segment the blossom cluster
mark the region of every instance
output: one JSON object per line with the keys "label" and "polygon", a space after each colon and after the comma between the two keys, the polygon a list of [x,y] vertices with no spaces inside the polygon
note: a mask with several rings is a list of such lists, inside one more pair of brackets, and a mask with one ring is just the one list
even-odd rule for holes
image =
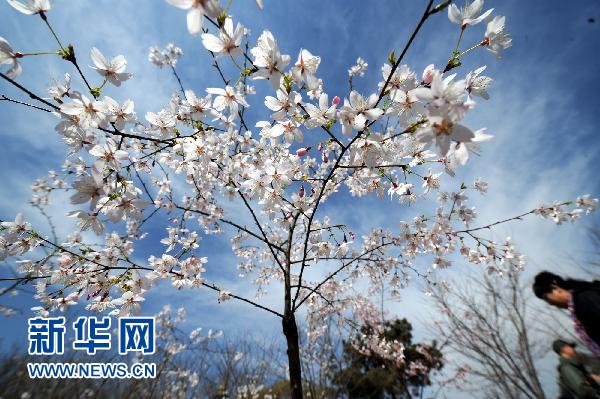
{"label": "blossom cluster", "polygon": [[149,61],[161,68],[167,65],[175,67],[179,58],[183,55],[183,50],[172,43],[168,43],[162,51],[157,47],[152,47],[150,48],[148,57]]}

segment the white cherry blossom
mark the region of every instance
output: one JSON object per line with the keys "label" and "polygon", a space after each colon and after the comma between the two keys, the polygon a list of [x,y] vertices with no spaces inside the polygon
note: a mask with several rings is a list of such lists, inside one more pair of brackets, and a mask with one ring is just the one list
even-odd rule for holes
{"label": "white cherry blossom", "polygon": [[507,31],[505,31],[505,16],[496,16],[488,22],[486,29],[484,41],[483,39],[482,43],[497,59],[501,58],[501,51],[506,49],[512,46],[512,39]]}
{"label": "white cherry blossom", "polygon": [[299,128],[301,124],[291,119],[287,119],[285,120],[279,121],[274,125],[271,128],[267,136],[266,137],[274,138],[279,137],[283,135],[285,140],[285,146],[288,147],[294,141],[302,142],[304,137],[302,132]]}
{"label": "white cherry blossom", "polygon": [[592,212],[597,208],[598,204],[598,199],[594,198],[590,198],[590,194],[585,194],[587,195],[580,196],[576,198],[576,203],[578,207],[586,209],[585,210],[586,214],[588,214]]}
{"label": "white cherry blossom", "polygon": [[24,14],[30,15],[47,12],[51,9],[51,5],[50,0],[26,0],[25,2],[14,0],[6,0],[10,5],[20,12]]}
{"label": "white cherry blossom", "polygon": [[212,103],[212,99],[210,94],[208,94],[204,97],[200,98],[195,94],[193,90],[189,89],[185,91],[185,100],[182,101],[182,106],[180,109],[180,115],[185,116],[189,116],[195,119],[201,119],[208,115],[215,115],[211,105]]}
{"label": "white cherry blossom", "polygon": [[109,117],[110,122],[114,123],[115,129],[122,130],[126,124],[134,123],[136,120],[136,115],[134,111],[134,102],[131,100],[126,100],[121,106],[113,99],[111,97],[105,96],[102,100],[105,104],[107,108],[107,113]]}
{"label": "white cherry blossom", "polygon": [[406,122],[412,122],[420,116],[426,114],[425,106],[416,95],[414,90],[405,91],[403,90],[395,90],[394,94],[390,97],[392,101],[392,105],[388,108],[387,113],[396,112],[400,120]]}
{"label": "white cherry blossom", "polygon": [[474,96],[478,96],[483,98],[487,100],[491,97],[489,95],[486,90],[491,86],[492,82],[491,78],[487,76],[482,76],[481,73],[486,69],[486,65],[468,73],[466,77],[466,91],[470,94]]}
{"label": "white cherry blossom", "polygon": [[90,202],[90,210],[95,210],[98,201],[104,193],[104,186],[98,173],[94,173],[91,175],[86,175],[79,179],[73,182],[73,186],[78,192],[71,196],[70,201],[73,204],[80,204]]}
{"label": "white cherry blossom", "polygon": [[106,125],[107,119],[108,108],[105,102],[98,100],[92,100],[84,95],[77,93],[77,95],[71,96],[72,102],[64,103],[60,106],[60,111],[64,114],[78,118],[83,128],[95,128]]}
{"label": "white cherry blossom", "polygon": [[71,78],[70,74],[65,73],[64,78],[64,84],[56,80],[55,79],[53,85],[48,88],[49,94],[58,102],[62,102],[62,97],[68,96],[70,88]]}
{"label": "white cherry blossom", "polygon": [[175,67],[179,58],[183,55],[183,50],[172,43],[168,43],[163,50],[160,50],[156,47],[152,47],[149,49],[148,60],[160,68],[164,67],[166,65],[173,67]]}
{"label": "white cherry blossom", "polygon": [[218,111],[224,111],[227,107],[232,116],[237,116],[239,104],[245,107],[249,107],[249,105],[244,98],[242,94],[238,93],[234,88],[230,86],[226,86],[224,89],[220,88],[208,88],[206,93],[212,94],[216,96],[213,102],[213,107]]}
{"label": "white cherry blossom", "polygon": [[106,140],[105,144],[99,144],[93,147],[89,151],[90,155],[98,157],[98,159],[95,164],[96,168],[101,171],[106,166],[116,170],[120,170],[120,161],[128,159],[129,156],[127,151],[120,149],[115,141],[110,138]]}
{"label": "white cherry blossom", "polygon": [[241,54],[240,45],[244,35],[245,29],[241,24],[237,23],[235,30],[233,28],[233,22],[231,18],[226,18],[220,31],[218,36],[207,33],[201,35],[204,47],[210,51],[217,53],[221,56],[229,55],[230,56],[237,56]]}
{"label": "white cherry blossom", "polygon": [[[227,301],[231,299],[231,293],[227,291],[223,290],[222,289],[219,293],[218,300],[219,303]],[[210,338],[214,340],[215,336],[209,332]]]}
{"label": "white cherry blossom", "polygon": [[456,4],[450,4],[448,8],[448,17],[452,22],[460,25],[463,30],[470,25],[475,25],[481,22],[492,13],[493,9],[489,9],[482,14],[480,14],[484,4],[484,0],[476,0],[467,3],[460,10]]}
{"label": "white cherry blossom", "polygon": [[429,88],[422,87],[416,88],[413,92],[418,99],[428,102],[435,108],[443,108],[454,105],[458,103],[463,103],[462,98],[465,96],[466,84],[465,80],[460,80],[456,81],[453,79],[457,76],[454,74],[444,77],[438,71],[432,78]]}
{"label": "white cherry blossom", "polygon": [[31,224],[25,221],[23,215],[18,212],[13,222],[1,222],[1,226],[6,229],[12,234],[20,233],[26,231],[31,230]]}
{"label": "white cherry blossom", "polygon": [[168,109],[164,109],[157,113],[151,112],[147,112],[145,116],[146,120],[150,123],[150,131],[158,134],[159,137],[165,137],[172,133],[177,124],[176,115]]}
{"label": "white cherry blossom", "polygon": [[319,84],[315,75],[320,64],[322,58],[315,56],[306,49],[301,49],[298,58],[291,71],[293,79],[298,85],[302,82],[306,83],[307,87],[311,90],[317,88]]}
{"label": "white cherry blossom", "polygon": [[377,120],[385,112],[381,109],[376,107],[378,96],[374,93],[367,97],[363,96],[356,91],[352,91],[350,94],[350,100],[344,99],[344,104],[340,111],[342,122],[347,131],[350,127],[355,130],[361,130],[365,128],[368,122]]}
{"label": "white cherry blossom", "polygon": [[456,141],[452,143],[448,154],[448,157],[456,160],[459,164],[464,166],[467,162],[469,157],[469,153],[473,153],[479,155],[480,151],[480,147],[479,143],[486,142],[492,139],[494,137],[485,133],[486,128],[483,128],[473,132],[473,136],[470,141],[464,142]]}
{"label": "white cherry blossom", "polygon": [[205,14],[214,18],[218,16],[220,12],[219,2],[216,0],[167,0],[168,3],[174,6],[188,11],[187,16],[187,27],[190,34],[196,34],[200,32],[202,28]]}
{"label": "white cherry blossom", "polygon": [[449,152],[452,141],[463,143],[467,143],[472,141],[475,135],[470,129],[459,123],[457,123],[447,115],[430,115],[428,118],[429,122],[426,126],[418,130],[417,137],[422,143],[435,143],[439,150],[441,155],[444,156]]}
{"label": "white cherry blossom", "polygon": [[[395,71],[390,79],[387,87],[390,91],[390,97],[394,97],[397,90],[408,91],[415,89],[418,85],[415,72],[411,71],[407,65],[400,65]],[[383,81],[378,84],[380,91],[388,79],[392,70],[392,66],[387,63],[383,65],[382,70]]]}
{"label": "white cherry blossom", "polygon": [[367,69],[368,65],[363,58],[359,57],[358,57],[356,61],[356,64],[351,67],[348,71],[348,76],[352,77],[356,76],[363,77]]}
{"label": "white cherry blossom", "polygon": [[269,79],[274,89],[279,88],[282,75],[285,68],[290,62],[291,59],[289,55],[283,55],[281,54],[276,41],[273,35],[270,31],[263,31],[258,40],[257,46],[251,49],[250,52],[254,58],[253,64],[260,69],[253,75],[253,79]]}
{"label": "white cherry blossom", "polygon": [[104,77],[111,83],[116,86],[120,86],[122,82],[126,81],[132,77],[131,73],[126,73],[125,70],[127,65],[127,61],[123,55],[119,55],[109,60],[96,48],[94,46],[91,50],[91,56],[92,60],[96,66],[96,69],[100,75]]}
{"label": "white cherry blossom", "polygon": [[270,117],[275,120],[280,120],[289,115],[295,114],[297,110],[297,105],[301,100],[301,95],[294,91],[287,93],[283,90],[280,89],[276,91],[276,97],[266,95],[264,103],[266,107],[275,112]]}
{"label": "white cherry blossom", "polygon": [[18,57],[16,52],[12,48],[10,44],[2,37],[0,37],[0,65],[11,65],[6,74],[10,78],[14,78],[21,74],[22,69],[18,61],[17,62]]}
{"label": "white cherry blossom", "polygon": [[78,224],[79,228],[83,231],[87,230],[90,228],[98,235],[102,234],[104,230],[104,224],[97,218],[97,214],[91,214],[84,211],[73,211],[67,212],[67,216],[76,217],[78,218]]}
{"label": "white cherry blossom", "polygon": [[111,304],[114,306],[121,306],[120,310],[117,312],[119,316],[124,316],[129,315],[133,313],[137,313],[140,308],[140,303],[146,299],[142,295],[129,291],[127,291],[122,294],[122,297],[112,300]]}
{"label": "white cherry blossom", "polygon": [[336,110],[336,106],[329,103],[329,98],[326,93],[322,93],[319,97],[319,102],[318,106],[308,103],[305,106],[310,118],[304,124],[309,128],[313,128],[321,125],[325,125],[328,121],[334,118]]}

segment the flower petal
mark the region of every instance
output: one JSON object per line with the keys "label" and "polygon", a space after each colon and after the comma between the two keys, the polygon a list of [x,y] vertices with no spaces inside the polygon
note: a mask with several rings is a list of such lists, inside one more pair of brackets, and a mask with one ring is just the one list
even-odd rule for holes
{"label": "flower petal", "polygon": [[105,70],[109,69],[109,65],[106,59],[100,51],[95,47],[93,47],[90,52],[90,53],[92,60],[96,66],[96,67],[100,69]]}
{"label": "flower petal", "polygon": [[204,47],[210,51],[217,53],[219,53],[223,51],[224,47],[222,40],[216,36],[211,34],[203,34],[201,35],[202,39],[202,43]]}
{"label": "flower petal", "polygon": [[167,0],[168,3],[176,7],[183,9],[187,9],[191,8],[193,4],[193,0]]}
{"label": "flower petal", "polygon": [[187,25],[189,33],[196,34],[200,32],[202,27],[203,19],[203,14],[201,10],[197,8],[193,8],[188,11],[187,18]]}
{"label": "flower petal", "polygon": [[35,10],[29,6],[15,0],[7,0],[8,3],[14,8],[22,13],[29,15],[35,14]]}

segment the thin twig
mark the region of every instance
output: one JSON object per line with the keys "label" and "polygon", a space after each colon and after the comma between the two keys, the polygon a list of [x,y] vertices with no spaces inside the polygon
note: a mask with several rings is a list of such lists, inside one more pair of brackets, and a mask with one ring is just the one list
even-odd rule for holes
{"label": "thin twig", "polygon": [[2,94],[1,96],[0,94],[0,101],[7,101],[26,106],[50,113],[53,112],[52,110],[38,106],[18,100],[10,98]]}

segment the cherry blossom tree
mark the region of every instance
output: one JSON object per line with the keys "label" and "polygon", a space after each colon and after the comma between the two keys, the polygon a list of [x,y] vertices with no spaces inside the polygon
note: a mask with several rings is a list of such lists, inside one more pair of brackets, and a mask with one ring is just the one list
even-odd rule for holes
{"label": "cherry blossom tree", "polygon": [[[368,65],[361,57],[348,69],[349,91],[330,96],[319,74],[320,57],[300,48],[295,62],[269,30],[254,35],[219,0],[167,0],[187,12],[186,23],[190,34],[199,34],[222,83],[205,89],[184,85],[175,66],[184,52],[175,45],[150,49],[149,61],[173,73],[180,86],[163,108],[137,116],[133,99],[120,103],[102,93],[119,89],[135,78],[128,70],[126,58],[106,48],[89,50],[94,70],[84,70],[80,63],[88,50],[77,48],[54,29],[48,16],[55,10],[49,0],[7,1],[26,18],[39,18],[48,29],[53,52],[30,52],[12,47],[8,39],[0,38],[0,63],[8,68],[0,73],[5,84],[18,88],[29,99],[2,97],[2,101],[15,103],[56,119],[56,130],[68,150],[60,170],[34,182],[32,203],[43,210],[55,190],[69,190],[72,207],[67,214],[77,222],[77,228],[64,240],[42,234],[19,214],[13,221],[3,220],[0,235],[0,259],[18,258],[18,276],[1,278],[11,289],[31,282],[41,305],[33,309],[44,316],[82,302],[87,310],[122,315],[139,310],[149,289],[166,280],[179,289],[207,289],[215,292],[217,301],[240,300],[279,319],[286,340],[292,398],[302,398],[302,381],[297,314],[306,313],[306,335],[316,340],[332,318],[341,326],[370,325],[374,334],[379,334],[386,319],[372,298],[384,290],[395,298],[414,276],[428,281],[433,269],[450,267],[456,254],[497,274],[523,269],[524,259],[510,239],[498,243],[484,236],[494,226],[534,215],[553,219],[558,225],[595,209],[597,201],[586,196],[539,207],[505,219],[477,224],[477,211],[467,203],[470,193],[485,193],[488,185],[481,179],[444,192],[439,180],[443,172],[451,176],[492,137],[482,128],[474,129],[463,124],[464,116],[475,109],[477,96],[487,100],[492,79],[484,75],[485,66],[469,71],[459,71],[465,56],[483,48],[497,57],[512,44],[503,18],[483,9],[483,0],[476,0],[459,8],[449,0],[437,3],[428,0],[412,34],[397,54],[393,50],[381,68],[381,83],[369,93],[354,91],[353,80],[365,75]],[[419,202],[438,201],[435,213],[400,222],[396,230],[369,225],[369,232],[357,238],[353,227],[322,205],[341,199],[346,207],[359,206],[361,196],[396,202],[401,209]],[[430,64],[420,76],[403,61],[424,24],[444,13],[458,26],[456,45],[442,69]],[[212,266],[201,243],[203,235],[226,235],[248,284],[257,286],[257,296],[250,298],[207,280],[203,272]],[[50,99],[27,88],[27,58],[40,55],[62,57],[68,73],[49,88]],[[163,249],[146,260],[136,259],[134,251],[149,240],[145,230],[151,223],[164,223]],[[276,309],[260,302],[267,285],[282,293]],[[402,349],[372,348],[372,353],[386,353],[394,363],[403,359]],[[271,95],[255,100],[254,83],[270,89]],[[463,51],[466,30],[478,36],[476,43]],[[387,341],[376,336],[363,340],[377,346]],[[226,77],[225,62],[237,70],[237,76]],[[246,122],[252,110],[260,121],[251,127]],[[244,218],[230,211],[233,205],[245,210]],[[417,258],[431,266],[417,267]]]}

